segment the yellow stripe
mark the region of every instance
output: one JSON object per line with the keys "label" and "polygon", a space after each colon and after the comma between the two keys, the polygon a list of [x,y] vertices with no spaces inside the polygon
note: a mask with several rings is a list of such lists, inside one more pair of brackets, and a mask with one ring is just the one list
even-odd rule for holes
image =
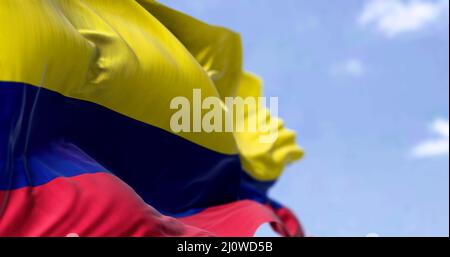
{"label": "yellow stripe", "polygon": [[[192,101],[192,89],[197,88],[202,89],[202,97],[219,96],[217,89],[205,70],[183,44],[163,25],[139,4],[134,1],[100,0],[69,1],[57,0],[30,0],[26,1],[2,0],[0,11],[0,80],[22,82],[47,88],[67,96],[96,103],[127,116],[154,126],[170,131],[170,118],[174,111],[168,108],[173,97],[184,96]],[[232,154],[237,152],[233,133],[184,133],[179,135],[191,141],[218,152]]]}
{"label": "yellow stripe", "polygon": [[[294,132],[284,127],[282,119],[271,117],[267,109],[262,108],[257,110],[253,109],[246,110],[245,118],[244,122],[259,123],[264,120],[269,124],[276,126],[278,135],[275,141],[271,143],[259,141],[261,136],[268,136],[275,132],[271,130],[265,131],[260,129],[256,132],[243,132],[235,133],[235,137],[240,151],[242,165],[245,171],[258,180],[268,181],[277,179],[283,171],[285,166],[299,159],[303,156],[304,152],[296,143],[296,136]],[[237,93],[240,97],[258,97],[262,95],[262,81],[257,77],[249,73],[245,73],[242,78]]]}

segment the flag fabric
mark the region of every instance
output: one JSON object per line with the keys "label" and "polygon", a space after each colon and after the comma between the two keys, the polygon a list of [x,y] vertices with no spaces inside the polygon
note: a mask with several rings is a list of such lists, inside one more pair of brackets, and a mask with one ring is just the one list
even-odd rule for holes
{"label": "flag fabric", "polygon": [[284,127],[281,120],[271,117],[267,109],[246,111],[245,119],[251,121],[272,120],[277,128],[277,140],[269,144],[256,140],[264,132],[254,132],[174,133],[169,126],[173,111],[169,107],[172,99],[181,95],[192,101],[192,89],[201,89],[203,99],[210,97],[261,97],[262,80],[242,69],[242,48],[239,35],[225,28],[209,25],[150,0],[142,1],[87,0],[79,1],[48,0],[36,1],[4,0],[0,4],[0,236],[252,236],[261,224],[269,222],[276,231],[285,236],[303,236],[302,228],[291,211],[268,197],[268,191],[288,164],[300,158],[303,152],[295,143],[295,134]]}

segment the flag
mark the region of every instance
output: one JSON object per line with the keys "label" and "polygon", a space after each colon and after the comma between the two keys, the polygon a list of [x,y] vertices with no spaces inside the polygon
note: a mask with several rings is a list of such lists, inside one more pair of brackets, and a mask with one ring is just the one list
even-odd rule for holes
{"label": "flag", "polygon": [[303,152],[295,143],[295,134],[284,127],[281,120],[271,117],[267,109],[245,111],[245,121],[271,120],[277,129],[277,139],[271,143],[261,143],[257,137],[272,132],[174,132],[169,125],[174,111],[169,106],[174,98],[182,96],[192,102],[194,89],[201,90],[201,98],[261,97],[262,81],[242,68],[242,45],[238,34],[225,28],[209,25],[153,1],[124,1],[102,0],[68,1],[21,1],[5,0],[0,5],[0,124],[0,236],[252,236],[261,224],[270,222],[276,231],[285,236],[303,236],[302,227],[290,210],[267,197],[267,192],[281,174],[286,165],[300,158]]}

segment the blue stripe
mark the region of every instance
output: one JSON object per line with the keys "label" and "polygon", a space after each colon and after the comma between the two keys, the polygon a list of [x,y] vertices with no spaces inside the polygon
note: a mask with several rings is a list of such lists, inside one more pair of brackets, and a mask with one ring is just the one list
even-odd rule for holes
{"label": "blue stripe", "polygon": [[269,204],[271,201],[268,196],[268,192],[270,188],[274,185],[276,181],[261,181],[257,180],[249,175],[243,171],[241,175],[240,196],[241,199],[250,199],[258,202],[264,204]]}
{"label": "blue stripe", "polygon": [[61,141],[50,144],[46,149],[42,149],[38,152],[25,155],[14,156],[12,159],[0,159],[0,190],[8,190],[21,188],[29,186],[38,186],[46,184],[56,178],[67,178],[83,174],[89,174],[108,171],[106,169],[91,159],[75,146],[65,142]]}
{"label": "blue stripe", "polygon": [[[71,177],[86,173],[107,172],[105,168],[90,158],[74,145],[63,141],[58,135],[61,133],[61,125],[56,121],[60,120],[57,113],[49,109],[43,108],[41,101],[50,101],[55,105],[59,105],[59,99],[49,98],[36,88],[28,87],[22,84],[0,82],[0,190],[8,190],[31,186],[37,186],[42,185],[58,177]],[[39,102],[34,101],[39,98]]]}
{"label": "blue stripe", "polygon": [[[22,175],[15,175],[14,180],[23,181],[11,183],[1,182],[2,188],[13,189],[28,185],[38,185],[44,183],[57,176],[67,176],[98,171],[98,168],[104,167],[129,184],[145,201],[165,214],[191,213],[195,210],[239,200],[242,171],[238,155],[226,155],[209,150],[166,131],[132,119],[93,103],[65,97],[60,94],[44,89],[21,83],[7,82],[0,82],[0,161],[0,180],[5,181],[12,176],[7,172],[22,173],[32,173],[31,179],[17,179]],[[67,163],[67,159],[49,150],[49,145],[60,142],[68,142],[77,146],[100,164],[74,159]],[[51,164],[43,163],[41,169],[36,165],[31,165],[31,169],[20,168],[21,156],[29,156],[30,161],[36,159],[37,164],[40,160],[40,155],[45,156]],[[45,166],[52,165],[54,176],[49,176]],[[52,160],[48,154],[53,154]]]}

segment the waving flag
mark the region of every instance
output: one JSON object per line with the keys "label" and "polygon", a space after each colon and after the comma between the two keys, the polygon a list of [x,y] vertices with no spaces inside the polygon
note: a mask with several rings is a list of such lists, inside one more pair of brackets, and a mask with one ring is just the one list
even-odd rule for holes
{"label": "waving flag", "polygon": [[192,90],[201,89],[203,99],[211,97],[261,96],[261,82],[257,77],[243,71],[240,36],[228,29],[209,25],[152,1],[124,1],[102,0],[67,1],[58,0],[38,1],[21,1],[7,0],[0,3],[0,124],[0,236],[62,236],[75,234],[81,236],[251,236],[262,223],[270,222],[280,234],[288,236],[303,236],[300,224],[288,209],[268,198],[267,192],[282,172],[285,165],[301,157],[302,152],[295,143],[295,134],[284,128],[282,121],[271,117],[267,110],[246,110],[245,120],[272,120],[277,127],[278,139],[270,144],[258,142],[257,136],[264,132],[172,132],[169,122],[174,111],[169,108],[172,99],[179,96],[193,100]]}

